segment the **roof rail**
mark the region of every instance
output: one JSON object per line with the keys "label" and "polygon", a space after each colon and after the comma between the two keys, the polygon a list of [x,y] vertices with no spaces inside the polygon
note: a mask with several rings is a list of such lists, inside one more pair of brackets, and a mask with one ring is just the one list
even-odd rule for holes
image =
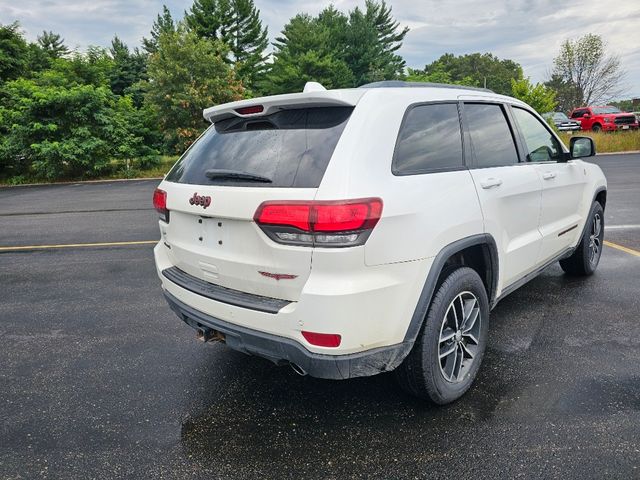
{"label": "roof rail", "polygon": [[440,88],[459,89],[479,91],[491,93],[496,93],[491,90],[484,88],[459,85],[425,82],[410,82],[398,80],[387,80],[385,81],[380,81],[362,85],[357,88]]}

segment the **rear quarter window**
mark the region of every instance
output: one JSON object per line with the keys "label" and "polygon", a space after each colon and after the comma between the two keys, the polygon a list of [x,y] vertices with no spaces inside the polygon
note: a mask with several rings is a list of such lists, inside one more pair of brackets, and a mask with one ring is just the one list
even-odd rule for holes
{"label": "rear quarter window", "polygon": [[[281,111],[270,115],[250,118],[230,118],[215,123],[190,147],[167,175],[166,180],[179,183],[205,185],[230,185],[235,186],[315,188],[319,186],[328,164],[352,111],[353,107],[316,107]],[[234,171],[268,178],[271,182],[254,182],[241,178],[209,178],[206,172],[212,170]]]}
{"label": "rear quarter window", "polygon": [[392,164],[392,172],[396,175],[407,175],[463,168],[463,155],[461,131],[457,103],[444,103],[442,104],[427,104],[410,107],[404,119],[400,129]]}

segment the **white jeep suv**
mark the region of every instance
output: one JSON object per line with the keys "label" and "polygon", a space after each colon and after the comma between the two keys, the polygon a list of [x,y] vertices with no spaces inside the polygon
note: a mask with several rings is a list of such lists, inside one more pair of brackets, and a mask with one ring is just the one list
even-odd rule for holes
{"label": "white jeep suv", "polygon": [[296,372],[326,379],[345,379],[395,370],[402,388],[441,405],[457,399],[470,387],[481,363],[489,329],[489,312],[499,300],[557,261],[568,274],[589,275],[597,268],[603,243],[606,181],[599,167],[578,159],[596,154],[591,138],[573,137],[568,151],[544,120],[525,103],[487,90],[427,84],[380,82],[355,89],[327,90],[311,82],[304,92],[239,101],[205,109],[204,116],[212,124],[173,167],[154,194],[154,205],[160,214],[161,239],[153,252],[168,305],[204,340],[223,340],[230,348],[292,366]]}

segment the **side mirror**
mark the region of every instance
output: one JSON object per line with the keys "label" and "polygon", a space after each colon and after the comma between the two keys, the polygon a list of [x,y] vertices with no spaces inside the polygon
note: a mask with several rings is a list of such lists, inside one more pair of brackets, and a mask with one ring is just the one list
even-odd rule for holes
{"label": "side mirror", "polygon": [[578,158],[594,156],[596,152],[595,144],[592,138],[588,137],[572,137],[570,140],[570,158]]}
{"label": "side mirror", "polygon": [[582,118],[589,119],[587,118],[591,118],[591,115],[589,113],[585,113],[587,114],[584,114]]}

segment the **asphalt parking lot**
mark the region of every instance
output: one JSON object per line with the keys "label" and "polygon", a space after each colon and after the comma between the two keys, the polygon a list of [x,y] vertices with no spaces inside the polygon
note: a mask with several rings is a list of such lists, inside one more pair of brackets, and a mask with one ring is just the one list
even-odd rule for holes
{"label": "asphalt parking lot", "polygon": [[[556,265],[500,303],[493,313],[488,351],[477,382],[463,399],[445,408],[426,405],[397,390],[392,374],[340,382],[313,379],[227,349],[224,345],[197,343],[193,331],[179,321],[164,302],[153,264],[151,243],[127,244],[119,242],[148,242],[158,238],[156,215],[149,205],[157,180],[0,189],[0,479],[47,478],[497,478],[640,478],[640,255],[640,154],[597,157],[609,181],[606,246],[597,274],[584,280],[566,277]],[[58,246],[89,243],[117,243],[109,246]],[[7,249],[35,245],[56,246],[43,249]]]}

